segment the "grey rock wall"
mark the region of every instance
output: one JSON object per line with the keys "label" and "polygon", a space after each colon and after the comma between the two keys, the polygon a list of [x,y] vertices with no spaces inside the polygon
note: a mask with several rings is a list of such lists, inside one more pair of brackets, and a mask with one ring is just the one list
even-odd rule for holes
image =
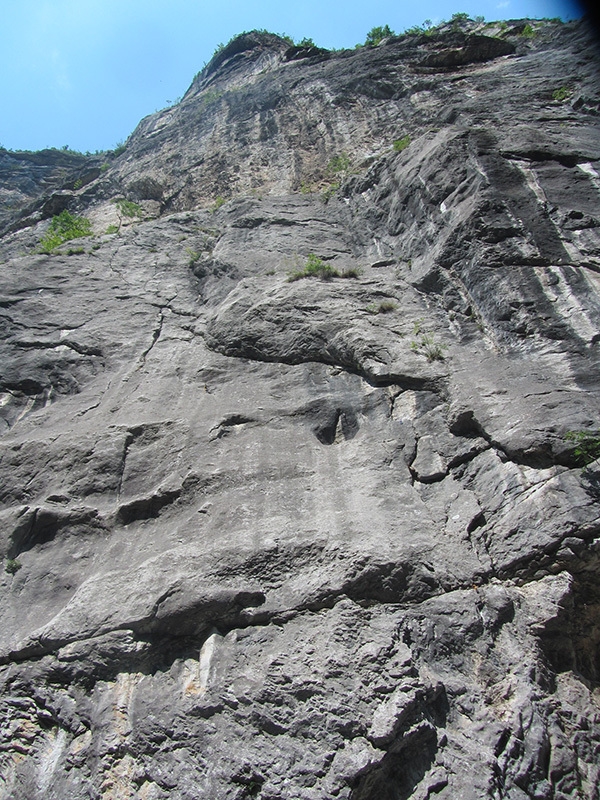
{"label": "grey rock wall", "polygon": [[[338,53],[294,49],[274,35],[251,33],[234,40],[197,76],[180,104],[141,121],[124,151],[94,177],[94,158],[53,185],[32,176],[2,221],[0,319],[0,551],[7,571],[0,572],[0,798],[138,800],[217,798],[392,800],[438,798],[585,799],[600,797],[599,462],[582,467],[569,432],[599,430],[600,135],[597,45],[584,23],[559,24],[518,21],[506,25],[447,27],[432,36],[404,36],[374,48]],[[50,215],[62,207],[89,217],[95,233],[45,254],[38,251]],[[300,276],[311,253],[330,269],[329,279]],[[139,217],[119,213],[118,197],[139,204]]]}

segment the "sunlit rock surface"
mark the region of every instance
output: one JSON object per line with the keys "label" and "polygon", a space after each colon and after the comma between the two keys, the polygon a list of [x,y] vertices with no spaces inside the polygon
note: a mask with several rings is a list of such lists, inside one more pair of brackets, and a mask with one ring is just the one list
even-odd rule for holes
{"label": "sunlit rock surface", "polygon": [[[245,34],[232,42],[198,75],[180,104],[143,120],[118,157],[0,153],[2,212],[0,312],[0,516],[5,570],[0,573],[0,799],[235,800],[583,799],[599,797],[600,679],[600,465],[582,466],[569,433],[600,428],[600,164],[598,47],[585,24],[520,21],[501,25],[448,25],[434,34],[387,39],[377,47],[337,53],[294,47],[273,34]],[[39,246],[53,216],[65,208],[90,219],[95,233],[44,255]],[[311,253],[334,273],[328,280],[301,276]],[[128,217],[118,197],[138,204]]]}

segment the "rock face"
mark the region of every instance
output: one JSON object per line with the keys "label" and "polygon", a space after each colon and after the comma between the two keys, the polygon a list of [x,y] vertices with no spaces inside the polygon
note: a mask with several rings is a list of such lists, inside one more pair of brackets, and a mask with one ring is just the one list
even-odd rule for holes
{"label": "rock face", "polygon": [[[412,34],[348,53],[294,47],[274,35],[252,33],[236,38],[197,76],[180,104],[143,120],[120,157],[54,162],[57,156],[2,154],[1,190],[15,201],[2,215],[0,511],[4,564],[0,579],[0,799],[326,800],[599,798],[600,738],[600,465],[582,466],[569,432],[588,432],[588,445],[600,425],[600,189],[599,82],[596,44],[584,23],[516,22],[505,25],[448,25],[429,36]],[[95,234],[43,254],[38,247],[52,216],[65,208],[90,218]]]}

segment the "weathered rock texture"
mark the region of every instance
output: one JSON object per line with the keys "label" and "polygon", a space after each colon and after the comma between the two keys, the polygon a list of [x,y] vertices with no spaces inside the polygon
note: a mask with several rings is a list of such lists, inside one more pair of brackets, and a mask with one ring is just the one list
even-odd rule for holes
{"label": "weathered rock texture", "polygon": [[[600,423],[600,189],[599,82],[596,44],[585,24],[525,23],[445,28],[431,36],[405,36],[369,49],[338,53],[290,47],[275,35],[244,34],[213,58],[178,105],[143,120],[122,155],[105,160],[3,153],[1,178],[14,206],[3,211],[0,378],[2,429],[0,447],[1,553],[16,573],[2,572],[0,797],[21,800],[83,798],[319,800],[599,798],[600,466],[580,467],[568,431],[596,430]],[[96,235],[41,255],[38,246],[53,214],[65,207],[90,218]],[[313,254],[345,277],[288,279]],[[144,218],[119,220],[118,196],[140,204]]]}

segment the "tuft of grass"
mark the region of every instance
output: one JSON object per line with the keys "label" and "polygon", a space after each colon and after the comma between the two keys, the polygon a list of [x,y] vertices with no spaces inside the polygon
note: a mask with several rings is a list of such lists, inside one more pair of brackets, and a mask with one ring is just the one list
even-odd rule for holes
{"label": "tuft of grass", "polygon": [[9,574],[13,575],[21,569],[22,565],[17,559],[7,559],[5,565],[5,571]]}
{"label": "tuft of grass", "polygon": [[191,248],[187,248],[186,251],[190,260],[188,262],[190,267],[193,267],[199,260],[201,256],[200,252],[192,250]]}
{"label": "tuft of grass", "polygon": [[214,204],[211,208],[211,212],[215,212],[219,209],[226,203],[226,199],[222,196],[218,196],[215,200]]}
{"label": "tuft of grass", "polygon": [[411,350],[426,357],[429,362],[444,360],[444,351],[447,350],[447,346],[436,341],[433,334],[425,332],[422,327],[422,320],[418,320],[414,322],[413,333],[415,337],[411,342]]}
{"label": "tuft of grass", "polygon": [[112,224],[107,227],[106,234],[110,235],[115,234],[119,232],[119,227],[113,224]]}
{"label": "tuft of grass", "polygon": [[68,241],[92,235],[91,222],[86,218],[73,215],[66,209],[59,214],[53,217],[49,228],[45,236],[40,243],[40,251],[44,253],[49,254],[56,250],[59,246]]}
{"label": "tuft of grass", "polygon": [[393,142],[393,148],[395,152],[401,152],[407,148],[411,144],[411,139],[409,135],[406,135],[398,139]]}
{"label": "tuft of grass", "polygon": [[351,268],[344,269],[340,275],[341,278],[352,279],[358,279],[362,273],[361,269],[356,267],[351,267]]}
{"label": "tuft of grass", "polygon": [[537,33],[535,29],[531,24],[527,23],[524,27],[520,34],[522,37],[531,39],[535,37]]}
{"label": "tuft of grass", "polygon": [[315,277],[325,281],[330,280],[335,277],[340,277],[339,272],[314,254],[310,253],[307,258],[307,261],[304,269],[293,273],[288,277],[288,282],[293,282],[305,278]]}
{"label": "tuft of grass", "polygon": [[379,314],[384,314],[389,313],[393,311],[397,308],[397,304],[391,300],[384,300],[379,303],[372,303],[367,306],[366,309],[368,312],[374,315]]}

